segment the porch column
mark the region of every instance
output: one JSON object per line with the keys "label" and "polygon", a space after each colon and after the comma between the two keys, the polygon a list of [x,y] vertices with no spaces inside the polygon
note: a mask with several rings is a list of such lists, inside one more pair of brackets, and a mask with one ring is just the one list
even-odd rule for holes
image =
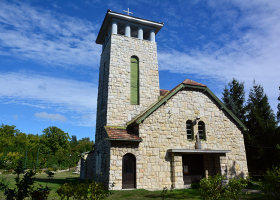
{"label": "porch column", "polygon": [[174,188],[179,189],[184,188],[183,174],[182,161],[182,155],[179,155],[172,153],[171,154],[172,163],[171,161],[172,173],[172,184]]}

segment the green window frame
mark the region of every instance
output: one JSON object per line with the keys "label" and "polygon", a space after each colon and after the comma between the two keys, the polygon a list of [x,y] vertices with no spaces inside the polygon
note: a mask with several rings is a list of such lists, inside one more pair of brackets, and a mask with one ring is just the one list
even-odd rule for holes
{"label": "green window frame", "polygon": [[202,140],[206,140],[205,125],[206,124],[202,121],[199,121],[198,124],[198,129],[199,139]]}
{"label": "green window frame", "polygon": [[193,127],[193,122],[190,120],[189,119],[186,123],[186,127],[187,137],[188,140],[193,140],[194,136]]}
{"label": "green window frame", "polygon": [[130,89],[130,103],[133,105],[139,105],[139,60],[137,56],[132,56],[130,60],[130,67],[131,71],[130,79],[131,77],[130,84],[131,88]]}

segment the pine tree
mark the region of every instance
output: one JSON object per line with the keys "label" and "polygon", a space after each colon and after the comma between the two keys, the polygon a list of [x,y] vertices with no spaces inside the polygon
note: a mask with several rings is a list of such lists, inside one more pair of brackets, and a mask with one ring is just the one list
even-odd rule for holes
{"label": "pine tree", "polygon": [[245,119],[244,114],[245,116],[245,111],[244,107],[245,99],[244,82],[238,82],[234,77],[232,81],[228,83],[229,89],[228,89],[226,85],[225,87],[222,100],[227,107],[228,108],[242,121],[244,122]]}
{"label": "pine tree", "polygon": [[271,165],[275,164],[275,149],[271,148],[263,148],[266,147],[276,147],[278,138],[276,130],[277,128],[277,122],[274,114],[269,104],[267,96],[264,92],[264,90],[262,86],[255,83],[255,80],[253,83],[253,87],[250,92],[246,107],[247,114],[246,115],[246,125],[249,130],[244,136],[247,156],[249,168],[255,168],[258,170],[263,170],[268,167],[271,167]]}
{"label": "pine tree", "polygon": [[[277,116],[278,121],[280,121],[280,103],[278,103],[277,109],[278,107]],[[280,95],[279,93],[278,101],[280,101]],[[280,86],[279,89],[280,91]]]}

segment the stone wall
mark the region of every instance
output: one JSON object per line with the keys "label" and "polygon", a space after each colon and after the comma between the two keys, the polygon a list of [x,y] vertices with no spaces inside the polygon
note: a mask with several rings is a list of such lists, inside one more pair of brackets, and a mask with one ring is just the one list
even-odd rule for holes
{"label": "stone wall", "polygon": [[[205,122],[206,140],[201,142],[202,149],[223,150],[231,150],[231,152],[226,154],[204,155],[204,167],[206,175],[211,175],[221,171],[221,164],[227,168],[223,172],[228,177],[233,177],[239,175],[246,176],[248,172],[243,136],[238,126],[215,102],[208,94],[201,91],[189,89],[185,89],[180,91],[155,111],[139,125],[139,136],[144,140],[136,147],[128,147],[122,144],[112,146],[110,158],[110,183],[115,182],[117,186],[113,189],[121,189],[122,157],[127,153],[133,153],[136,157],[137,169],[137,188],[150,189],[161,189],[164,187],[170,187],[172,183],[176,188],[183,188],[182,158],[180,155],[167,153],[168,149],[195,149],[195,140],[188,140],[186,132],[186,121],[190,120],[194,121],[199,114],[200,120]],[[194,126],[194,135],[198,134],[198,128],[196,123]]]}
{"label": "stone wall", "polygon": [[[99,74],[96,126],[95,141],[95,153],[100,152],[102,156],[102,176],[97,174],[96,179],[105,183],[109,178],[110,156],[110,142],[103,139],[108,137],[107,136],[103,126],[109,125],[120,126],[125,126],[126,122],[130,120],[157,100],[159,95],[159,82],[158,71],[157,50],[156,43],[135,38],[127,37],[123,35],[112,35],[109,39],[101,55]],[[130,105],[130,60],[131,56],[137,56],[139,59],[139,75],[140,105]],[[87,171],[86,177],[90,178],[94,173],[96,176],[95,157],[96,156],[92,156],[89,160],[93,165],[86,164],[91,167]]]}
{"label": "stone wall", "polygon": [[[121,35],[111,35],[110,44],[111,52],[110,50],[109,73],[108,100],[107,121],[107,125],[118,126],[125,126],[127,121],[129,121],[157,100],[159,95],[159,80],[158,71],[157,48],[156,43],[136,38],[128,37]],[[140,98],[139,105],[131,105],[130,100],[130,60],[131,56],[137,56],[139,59],[139,94]]]}

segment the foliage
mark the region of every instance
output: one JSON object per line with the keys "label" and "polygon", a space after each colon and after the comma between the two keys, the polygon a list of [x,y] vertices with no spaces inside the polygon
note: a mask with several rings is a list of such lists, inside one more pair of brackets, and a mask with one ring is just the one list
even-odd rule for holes
{"label": "foliage", "polygon": [[43,145],[42,148],[45,154],[47,154],[48,149],[50,149],[51,153],[55,155],[57,151],[67,149],[69,149],[70,145],[68,140],[70,139],[69,135],[63,131],[59,128],[54,126],[51,126],[43,130],[43,134],[40,139],[40,141]]}
{"label": "foliage", "polygon": [[247,186],[250,181],[249,177],[247,177],[247,179],[242,178],[244,177],[236,178],[235,177],[230,179],[229,180],[228,184],[224,192],[224,197],[225,195],[226,199],[232,199],[234,200],[241,199],[242,193],[242,188],[243,190]]}
{"label": "foliage", "polygon": [[199,183],[192,183],[191,186],[192,189],[199,189],[200,186]]}
{"label": "foliage", "polygon": [[[14,168],[12,169],[16,168],[17,162],[19,159],[23,157],[23,155],[19,152],[10,152],[6,155],[5,159],[6,161],[7,164],[7,162],[11,162],[11,164],[10,168]],[[7,165],[6,163],[5,165]]]}
{"label": "foliage", "polygon": [[65,199],[66,198],[67,200],[71,198],[72,197],[75,199],[103,199],[108,196],[109,193],[108,192],[103,185],[103,183],[96,183],[93,179],[93,181],[86,180],[85,182],[79,182],[76,184],[70,183],[66,183],[60,186],[62,187],[58,188],[56,192],[57,192],[61,199]]}
{"label": "foliage", "polygon": [[[46,168],[54,165],[59,166],[54,168],[66,169],[70,167],[76,166],[79,160],[78,156],[82,153],[87,151],[91,151],[93,144],[95,143],[88,138],[83,138],[78,141],[76,136],[72,136],[71,140],[67,133],[58,128],[53,126],[46,128],[41,136],[32,134],[26,134],[21,132],[13,125],[11,126],[2,124],[0,127],[0,169],[14,169],[16,166],[17,160],[21,160],[25,163],[26,161],[26,168],[31,169],[35,169],[37,158],[38,149],[39,149],[38,162],[37,168]],[[9,166],[6,164],[10,164]]]}
{"label": "foliage", "polygon": [[244,121],[245,111],[244,107],[245,99],[244,82],[239,82],[234,77],[232,81],[228,83],[229,88],[229,90],[227,86],[225,86],[223,95],[223,99],[222,97],[224,103],[233,113],[236,116],[242,121]]}
{"label": "foliage", "polygon": [[1,182],[0,187],[0,191],[4,191],[6,187],[7,188],[8,187],[10,183],[7,178],[8,177],[1,177],[0,180],[0,184]]}
{"label": "foliage", "polygon": [[35,188],[33,185],[34,184],[35,174],[32,170],[27,172],[23,177],[21,180],[19,176],[24,172],[23,167],[22,161],[18,161],[18,164],[16,169],[15,170],[17,175],[15,179],[16,183],[16,188],[14,189],[9,189],[7,184],[0,183],[0,187],[4,189],[5,191],[4,195],[5,195],[7,200],[8,199],[22,200],[28,197],[39,200],[42,199],[46,199],[50,191],[50,189],[48,186],[44,187],[39,184],[40,187]]}
{"label": "foliage", "polygon": [[246,147],[246,151],[248,162],[249,169],[251,172],[254,168],[257,170],[262,170],[271,166],[279,164],[279,159],[275,159],[277,156],[277,150],[270,148],[264,148],[267,147],[275,147],[278,142],[279,144],[279,134],[277,134],[277,122],[274,114],[269,104],[268,99],[266,95],[262,86],[255,83],[255,80],[253,83],[253,87],[250,91],[249,97],[246,106],[247,113],[246,118],[246,125],[249,131],[244,134],[244,136]]}
{"label": "foliage", "polygon": [[272,167],[272,169],[271,170],[267,170],[265,174],[264,175],[264,183],[260,183],[261,188],[264,195],[269,199],[280,199],[280,168],[278,167]]}
{"label": "foliage", "polygon": [[222,185],[222,181],[224,178],[224,176],[222,176],[219,174],[218,174],[214,176],[209,176],[208,179],[204,178],[201,180],[199,184],[200,186],[199,191],[200,189],[201,196],[203,200],[217,200],[221,198],[222,196],[221,191],[222,193],[223,188]]}
{"label": "foliage", "polygon": [[53,164],[52,167],[53,171],[57,171],[58,169],[58,165],[57,164]]}
{"label": "foliage", "polygon": [[230,199],[237,200],[235,199],[240,199],[242,194],[242,189],[243,189],[247,186],[249,181],[250,181],[250,177],[249,176],[245,179],[241,177],[239,178],[233,178],[229,179],[228,185],[222,186],[222,180],[225,179],[225,176],[220,176],[222,175],[218,174],[214,176],[209,176],[208,179],[204,178],[201,180],[199,184],[200,188],[199,188],[201,195],[202,199],[206,200],[214,200],[222,198]]}
{"label": "foliage", "polygon": [[[280,123],[280,103],[278,103],[277,108],[278,109],[277,114],[277,118]],[[280,95],[279,93],[278,101],[280,101]],[[280,91],[280,86],[279,89]]]}

